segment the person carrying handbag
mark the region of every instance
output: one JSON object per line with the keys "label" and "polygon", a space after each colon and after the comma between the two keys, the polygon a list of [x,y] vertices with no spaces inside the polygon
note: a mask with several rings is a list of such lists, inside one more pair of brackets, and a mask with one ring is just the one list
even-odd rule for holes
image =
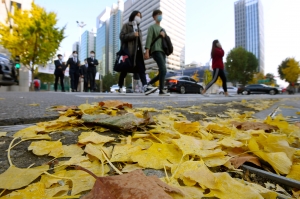
{"label": "person carrying handbag", "polygon": [[121,50],[128,52],[129,59],[131,60],[132,67],[121,70],[118,84],[119,86],[119,93],[122,93],[122,89],[124,82],[124,80],[127,75],[127,73],[137,73],[139,76],[143,86],[143,91],[145,92],[154,91],[158,89],[154,87],[147,86],[147,83],[145,71],[146,71],[143,54],[142,49],[143,49],[142,42],[142,33],[139,27],[142,19],[142,14],[138,11],[133,11],[130,16],[129,18],[129,22],[123,25],[122,29],[120,33],[120,38],[122,45]]}
{"label": "person carrying handbag", "polygon": [[162,11],[158,10],[154,10],[152,16],[156,23],[150,26],[148,30],[148,33],[145,47],[146,51],[145,55],[145,59],[150,59],[150,53],[152,57],[156,62],[158,66],[159,72],[157,76],[152,79],[149,83],[149,85],[153,84],[158,81],[159,81],[159,95],[162,96],[169,96],[170,94],[164,91],[164,87],[166,74],[167,73],[166,64],[166,54],[163,48],[163,38],[167,37],[166,36],[164,29],[159,25],[162,20]]}

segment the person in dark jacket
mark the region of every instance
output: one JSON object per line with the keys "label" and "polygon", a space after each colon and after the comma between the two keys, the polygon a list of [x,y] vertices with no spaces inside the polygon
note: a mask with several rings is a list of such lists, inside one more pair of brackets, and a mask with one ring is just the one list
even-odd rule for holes
{"label": "person in dark jacket", "polygon": [[54,76],[55,74],[55,81],[54,88],[55,92],[57,92],[58,82],[59,78],[60,79],[60,83],[62,91],[63,92],[65,92],[64,83],[64,74],[66,66],[65,65],[63,61],[63,56],[60,54],[57,55],[58,58],[59,59],[54,61],[55,67]]}
{"label": "person in dark jacket", "polygon": [[208,83],[202,93],[204,96],[206,92],[217,80],[219,76],[220,77],[222,81],[222,85],[225,95],[226,96],[228,97],[229,95],[227,91],[227,81],[226,76],[224,70],[224,62],[223,64],[224,51],[219,41],[218,40],[214,40],[212,46],[211,55],[213,72],[213,76],[212,80]]}
{"label": "person in dark jacket", "polygon": [[97,73],[96,68],[96,66],[99,64],[97,59],[95,59],[95,52],[93,51],[90,52],[90,56],[91,57],[87,58],[88,68],[87,70],[88,74],[88,79],[90,86],[91,93],[93,91],[95,91],[95,81],[96,71]]}
{"label": "person in dark jacket", "polygon": [[69,70],[69,74],[71,81],[71,86],[72,92],[77,92],[77,88],[79,80],[79,68],[78,63],[80,63],[80,61],[78,59],[78,55],[77,51],[73,51],[73,56],[67,60],[66,67],[70,66]]}
{"label": "person in dark jacket", "polygon": [[88,66],[87,59],[84,60],[85,64],[80,66],[80,77],[83,78],[84,82],[84,92],[88,92]]}
{"label": "person in dark jacket", "polygon": [[[146,71],[143,54],[142,37],[142,33],[140,28],[140,24],[142,19],[142,14],[138,11],[133,11],[130,16],[129,18],[129,22],[123,25],[122,29],[120,33],[120,38],[122,47],[124,50],[128,50],[129,56],[133,64],[133,68],[130,70],[126,71],[122,71],[120,74],[119,81],[118,86],[119,84],[119,92],[122,93],[122,89],[124,82],[124,80],[127,75],[127,73],[138,73],[142,83],[143,87],[143,91],[145,92],[149,90],[155,90],[155,87],[148,87],[147,84],[146,76],[145,71]],[[124,49],[127,48],[128,46],[128,49]]]}

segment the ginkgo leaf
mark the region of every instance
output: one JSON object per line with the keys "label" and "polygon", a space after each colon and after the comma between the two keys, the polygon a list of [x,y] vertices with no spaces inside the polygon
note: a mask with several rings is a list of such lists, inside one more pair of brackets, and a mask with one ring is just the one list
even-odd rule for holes
{"label": "ginkgo leaf", "polygon": [[210,193],[205,195],[205,197],[215,197],[224,199],[241,198],[242,195],[244,199],[263,199],[263,197],[254,189],[234,179],[227,173],[213,173],[208,169],[204,166],[203,166],[198,169],[199,170],[185,172],[184,175],[185,177],[195,181],[198,182],[201,187],[210,189]]}
{"label": "ginkgo leaf", "polygon": [[37,178],[44,172],[48,170],[50,166],[46,165],[45,165],[33,168],[18,168],[14,166],[9,167],[4,173],[0,174],[0,189],[7,189],[9,190],[18,189],[28,185]]}
{"label": "ginkgo leaf", "polygon": [[[184,173],[187,171],[191,171],[196,170],[203,166],[204,164],[204,162],[202,161],[187,161],[183,163],[178,165],[178,164],[173,165],[171,168],[171,172],[174,178],[177,179],[184,179]],[[192,186],[196,184],[196,181],[194,181],[187,184],[185,185],[189,186]]]}
{"label": "ginkgo leaf", "polygon": [[206,128],[208,131],[212,131],[216,133],[229,134],[231,134],[231,130],[228,128],[224,126],[220,126],[217,124],[209,124]]}
{"label": "ginkgo leaf", "polygon": [[33,153],[40,156],[43,155],[47,155],[55,157],[58,157],[64,153],[62,145],[63,144],[59,141],[45,141],[44,140],[40,141],[32,142],[28,148],[28,150],[32,150]]}
{"label": "ginkgo leaf", "polygon": [[62,146],[63,150],[63,154],[59,156],[62,157],[72,157],[77,155],[81,155],[85,152],[84,151],[82,148],[75,144],[71,145],[64,145]]}
{"label": "ginkgo leaf", "polygon": [[93,132],[82,132],[80,136],[78,136],[78,143],[83,144],[91,143],[98,144],[110,142],[114,140],[114,138],[112,137],[104,136],[97,134],[99,133]]}
{"label": "ginkgo leaf", "polygon": [[39,182],[30,185],[23,189],[15,191],[6,195],[1,197],[1,199],[21,199],[25,198],[35,199],[48,198],[47,193],[46,195],[44,184]]}
{"label": "ginkgo leaf", "polygon": [[174,127],[178,132],[183,133],[191,133],[199,130],[200,124],[199,122],[182,121],[175,121],[174,123]]}
{"label": "ginkgo leaf", "polygon": [[222,146],[234,148],[242,147],[244,144],[241,142],[235,140],[229,137],[227,137],[218,142],[218,144],[222,145]]}
{"label": "ginkgo leaf", "polygon": [[138,152],[141,152],[142,150],[140,146],[136,146],[127,144],[125,145],[115,145],[114,150],[113,148],[112,158],[109,160],[112,162],[133,162],[132,155]]}
{"label": "ginkgo leaf", "polygon": [[266,153],[260,150],[259,146],[253,137],[249,142],[248,146],[251,151],[256,155],[269,163],[274,169],[276,171],[281,174],[288,174],[290,171],[292,164],[291,160],[290,160],[284,152]]}
{"label": "ginkgo leaf", "polygon": [[8,132],[0,132],[0,137],[5,137],[7,133]]}
{"label": "ginkgo leaf", "polygon": [[151,147],[146,150],[139,151],[132,153],[131,159],[132,157],[133,162],[137,162],[139,165],[145,167],[143,168],[163,169],[164,167],[165,166],[173,164],[179,163],[183,155],[181,151],[176,148],[175,145],[171,144],[166,144],[154,143]]}
{"label": "ginkgo leaf", "polygon": [[292,165],[291,169],[289,173],[286,177],[289,178],[300,181],[300,165]]}
{"label": "ginkgo leaf", "polygon": [[213,157],[203,158],[203,160],[206,166],[210,167],[214,167],[223,165],[230,160],[230,157],[226,156],[215,156],[217,157]]}
{"label": "ginkgo leaf", "polygon": [[106,156],[109,158],[111,157],[113,146],[109,147],[103,147],[103,145],[102,144],[98,145],[93,144],[89,143],[90,144],[87,144],[84,151],[89,154],[97,158],[102,162],[104,162],[106,160],[101,151],[103,150],[104,151]]}
{"label": "ginkgo leaf", "polygon": [[38,128],[40,127],[36,126],[32,126],[25,128],[19,131],[14,134],[14,137],[19,137],[23,139],[36,139],[51,140],[51,137],[49,135],[45,134],[38,134]]}
{"label": "ginkgo leaf", "polygon": [[142,167],[137,164],[126,164],[124,168],[122,170],[123,173],[128,173],[139,169],[143,169],[143,167]]}
{"label": "ginkgo leaf", "polygon": [[45,195],[48,197],[52,197],[57,196],[55,197],[61,196],[65,196],[67,195],[69,190],[70,190],[69,185],[63,185],[65,186],[60,186],[48,189],[45,189]]}
{"label": "ginkgo leaf", "polygon": [[182,134],[180,139],[173,139],[172,142],[182,151],[183,155],[196,155],[200,156],[201,151],[202,147],[203,144],[202,144],[201,140],[198,139],[192,136],[183,135]]}

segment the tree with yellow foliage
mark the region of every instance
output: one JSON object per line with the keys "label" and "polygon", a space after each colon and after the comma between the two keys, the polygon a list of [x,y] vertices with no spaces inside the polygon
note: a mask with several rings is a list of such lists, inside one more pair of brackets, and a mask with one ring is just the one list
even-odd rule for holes
{"label": "tree with yellow foliage", "polygon": [[[57,22],[57,18],[56,13],[52,12],[48,12],[43,8],[37,5],[33,1],[31,10],[24,10],[18,9],[16,5],[14,5],[14,13],[8,13],[8,18],[6,23],[0,23],[0,44],[5,48],[11,53],[12,57],[20,56],[22,64],[29,69],[32,73],[32,78],[33,80],[34,68],[35,65],[45,65],[55,54],[58,49],[61,42],[65,37],[64,36],[65,27],[61,28],[56,27]],[[14,23],[8,23],[11,19]]]}
{"label": "tree with yellow foliage", "polygon": [[252,80],[248,82],[250,83],[248,84],[258,84],[258,81],[264,79],[265,78],[263,73],[259,72],[261,73],[258,73],[254,74]]}
{"label": "tree with yellow foliage", "polygon": [[216,82],[216,84],[220,87],[221,87],[223,83],[221,78],[219,76]]}
{"label": "tree with yellow foliage", "polygon": [[300,63],[295,60],[295,58],[288,58],[284,60],[278,68],[278,72],[280,76],[281,79],[286,81],[291,84],[292,83],[296,83],[298,80],[300,73]]}
{"label": "tree with yellow foliage", "polygon": [[192,78],[197,82],[200,82],[199,73],[198,75],[198,71],[197,69],[191,77]]}

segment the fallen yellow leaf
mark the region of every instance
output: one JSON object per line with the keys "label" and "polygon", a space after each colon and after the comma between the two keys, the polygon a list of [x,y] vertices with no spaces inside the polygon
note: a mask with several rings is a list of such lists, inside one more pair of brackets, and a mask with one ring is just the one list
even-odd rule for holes
{"label": "fallen yellow leaf", "polygon": [[93,132],[83,132],[78,138],[78,143],[83,144],[91,143],[98,144],[110,142],[114,140],[114,138],[112,137],[104,136],[97,134],[99,133]]}
{"label": "fallen yellow leaf", "polygon": [[28,185],[37,178],[44,172],[48,170],[50,166],[46,165],[45,165],[33,168],[28,168],[22,169],[24,168],[18,168],[14,166],[10,166],[4,173],[0,174],[0,189],[5,189],[12,190],[21,188]]}

